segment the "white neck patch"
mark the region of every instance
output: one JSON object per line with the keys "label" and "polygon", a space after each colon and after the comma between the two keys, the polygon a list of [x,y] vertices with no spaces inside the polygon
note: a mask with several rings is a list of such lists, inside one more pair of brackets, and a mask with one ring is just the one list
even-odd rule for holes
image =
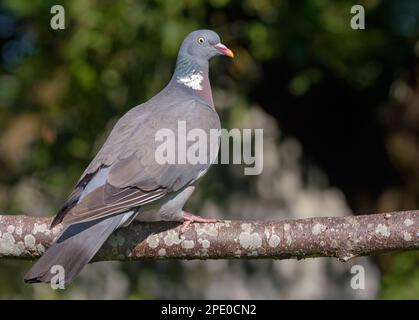
{"label": "white neck patch", "polygon": [[177,82],[182,84],[194,90],[201,90],[203,89],[201,83],[204,78],[200,71],[197,73],[193,73],[189,75],[182,77],[177,77]]}

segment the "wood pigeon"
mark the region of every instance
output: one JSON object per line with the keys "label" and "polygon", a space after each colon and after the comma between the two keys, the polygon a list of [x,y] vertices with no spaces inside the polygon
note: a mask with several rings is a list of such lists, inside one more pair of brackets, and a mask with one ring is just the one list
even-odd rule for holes
{"label": "wood pigeon", "polygon": [[213,219],[207,219],[185,212],[182,207],[191,195],[199,178],[203,176],[217,156],[219,145],[219,139],[208,142],[207,154],[209,161],[194,163],[159,163],[154,156],[161,142],[156,140],[156,135],[160,129],[171,129],[177,139],[179,122],[183,122],[187,129],[199,128],[209,136],[211,130],[220,130],[220,121],[214,106],[208,72],[210,59],[220,54],[233,58],[233,52],[220,42],[218,34],[210,30],[198,30],[188,34],[180,48],[174,73],[169,83],[163,90],[146,102],[131,109],[118,121],[100,150],[80,178],[74,189],[52,222],[51,227],[63,222],[64,228],[52,245],[34,265],[24,277],[25,283],[50,282],[55,273],[51,273],[51,268],[56,265],[63,266],[65,273],[65,283],[71,282],[94,256],[115,229],[128,225],[134,219],[145,221],[155,220],[178,221],[184,222],[180,231],[184,233],[191,222],[205,223],[216,221]]}

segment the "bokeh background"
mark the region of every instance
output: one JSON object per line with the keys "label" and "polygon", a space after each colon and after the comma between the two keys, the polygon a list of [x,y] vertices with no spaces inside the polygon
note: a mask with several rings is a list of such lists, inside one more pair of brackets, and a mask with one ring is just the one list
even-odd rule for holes
{"label": "bokeh background", "polygon": [[[170,79],[179,45],[186,34],[197,28],[212,28],[237,55],[233,61],[220,58],[210,64],[215,103],[225,128],[264,128],[264,172],[259,176],[244,176],[240,165],[216,165],[208,172],[187,207],[193,212],[232,219],[262,219],[344,215],[419,208],[419,2],[415,0],[376,0],[360,1],[308,0],[303,1],[281,0],[144,1],[76,0],[62,2],[43,0],[3,0],[0,7],[0,213],[7,214],[54,215],[118,118],[129,109],[157,93]],[[53,291],[46,285],[30,286],[22,284],[22,276],[31,263],[22,261],[0,260],[0,298],[52,298],[61,299],[84,298],[248,298],[252,299],[319,298],[419,298],[419,253],[409,252],[356,259],[346,264],[330,259],[295,261],[174,261],[115,263],[90,264],[75,283],[63,291]],[[358,263],[366,268],[366,290],[350,289],[350,266]],[[366,30],[350,29],[350,8],[357,3],[363,5],[366,12]],[[50,9],[55,3],[64,5],[66,16],[66,30],[52,30]]]}

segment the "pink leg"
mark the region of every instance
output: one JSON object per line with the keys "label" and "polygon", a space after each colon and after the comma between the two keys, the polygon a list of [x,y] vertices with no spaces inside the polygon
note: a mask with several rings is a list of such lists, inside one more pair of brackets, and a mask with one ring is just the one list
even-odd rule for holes
{"label": "pink leg", "polygon": [[215,223],[219,221],[218,219],[209,219],[205,218],[186,212],[184,212],[183,215],[183,223],[181,227],[180,232],[182,234],[186,232],[189,227],[191,223],[195,222],[200,223]]}

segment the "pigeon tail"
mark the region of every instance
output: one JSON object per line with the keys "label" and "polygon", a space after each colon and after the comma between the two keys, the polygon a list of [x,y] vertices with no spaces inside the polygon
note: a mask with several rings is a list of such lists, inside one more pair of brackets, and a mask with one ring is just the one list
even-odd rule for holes
{"label": "pigeon tail", "polygon": [[68,226],[55,241],[52,245],[26,274],[23,280],[27,283],[34,283],[41,282],[50,283],[52,278],[57,275],[56,271],[52,269],[55,265],[64,267],[64,274],[65,284],[69,283],[81,272],[85,265],[89,263],[96,253],[111,234],[116,229],[126,220],[128,214],[124,213],[106,218],[75,224]]}

